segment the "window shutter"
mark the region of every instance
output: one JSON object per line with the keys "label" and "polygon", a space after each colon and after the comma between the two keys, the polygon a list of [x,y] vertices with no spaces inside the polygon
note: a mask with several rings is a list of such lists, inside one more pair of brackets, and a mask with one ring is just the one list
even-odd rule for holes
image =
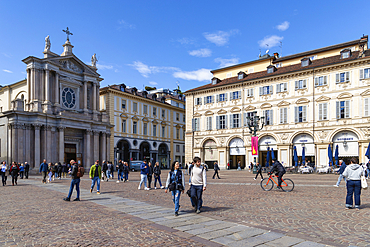
{"label": "window shutter", "polygon": [[209,130],[209,117],[207,117],[206,120],[207,120],[206,123],[206,130]]}
{"label": "window shutter", "polygon": [[271,84],[269,87],[269,94],[273,94],[273,86]]}
{"label": "window shutter", "polygon": [[219,102],[219,95],[216,95],[216,102]]}
{"label": "window shutter", "polygon": [[192,130],[195,131],[195,119],[192,119]]}
{"label": "window shutter", "polygon": [[234,93],[230,92],[230,100],[234,99],[233,98],[233,94]]}
{"label": "window shutter", "polygon": [[216,116],[216,129],[218,130],[220,126],[219,116]]}
{"label": "window shutter", "polygon": [[336,83],[340,83],[340,74],[338,74],[340,73],[336,74]]}
{"label": "window shutter", "polygon": [[209,121],[209,125],[211,131],[212,129],[212,123],[213,117],[212,116],[208,118],[211,119]]}
{"label": "window shutter", "polygon": [[241,123],[242,119],[241,118],[242,114],[239,113],[238,116],[239,121],[238,122],[237,127],[239,128],[243,125]]}
{"label": "window shutter", "polygon": [[204,99],[204,104],[205,104],[209,103],[207,101],[207,96],[205,96]]}
{"label": "window shutter", "polygon": [[299,81],[295,81],[295,91],[297,91],[299,87]]}
{"label": "window shutter", "polygon": [[214,103],[214,96],[212,96],[212,103]]}
{"label": "window shutter", "polygon": [[284,123],[283,122],[283,108],[279,109],[279,111],[280,115],[279,113],[280,116],[280,124]]}
{"label": "window shutter", "polygon": [[340,119],[340,101],[337,101],[336,104],[336,118],[339,119]]}
{"label": "window shutter", "polygon": [[281,84],[277,84],[276,89],[277,94],[278,93],[281,92]]}
{"label": "window shutter", "polygon": [[241,96],[241,91],[238,91],[238,97],[240,100]]}
{"label": "window shutter", "polygon": [[307,106],[303,106],[302,109],[302,122],[306,122],[307,120],[307,115],[306,117],[307,110]]}
{"label": "window shutter", "polygon": [[227,93],[225,93],[224,96],[225,101],[227,101],[228,100]]}
{"label": "window shutter", "polygon": [[364,69],[360,69],[360,79],[364,79]]}
{"label": "window shutter", "polygon": [[247,113],[243,113],[243,125],[246,126],[247,126]]}
{"label": "window shutter", "polygon": [[350,101],[348,100],[346,101],[345,102],[345,117],[348,118],[350,117]]}
{"label": "window shutter", "polygon": [[234,128],[233,123],[233,114],[230,114],[230,126],[229,124],[230,128]]}
{"label": "window shutter", "polygon": [[319,85],[319,77],[316,77],[315,80],[315,87],[318,87]]}
{"label": "window shutter", "polygon": [[307,88],[307,80],[305,80],[307,79],[303,80],[303,88]]}
{"label": "window shutter", "polygon": [[273,110],[269,110],[270,124],[271,125],[273,125]]}
{"label": "window shutter", "polygon": [[284,91],[287,91],[287,83],[284,83]]}
{"label": "window shutter", "polygon": [[324,80],[323,85],[327,85],[327,76],[324,76],[323,79]]}
{"label": "window shutter", "polygon": [[327,120],[328,118],[327,113],[327,109],[328,103],[324,103],[323,106],[323,120]]}
{"label": "window shutter", "polygon": [[266,110],[265,110],[263,111],[262,112],[262,116],[263,116],[265,120],[265,125],[267,123],[267,119]]}
{"label": "window shutter", "polygon": [[369,98],[365,98],[364,101],[364,107],[365,109],[364,110],[366,111],[364,112],[366,117],[369,116],[368,106],[368,102]]}
{"label": "window shutter", "polygon": [[[202,98],[200,96],[199,101],[199,105],[202,105]],[[204,101],[204,103],[205,103],[205,102]]]}
{"label": "window shutter", "polygon": [[299,107],[295,107],[295,123],[297,123],[299,119]]}
{"label": "window shutter", "polygon": [[319,120],[323,120],[323,104],[319,104]]}
{"label": "window shutter", "polygon": [[228,127],[228,115],[225,115],[225,129],[229,128]]}
{"label": "window shutter", "polygon": [[346,78],[346,81],[349,81],[350,80],[349,76],[350,72],[346,72],[345,74]]}
{"label": "window shutter", "polygon": [[249,89],[250,91],[250,96],[253,97],[254,95],[254,89],[253,88]]}
{"label": "window shutter", "polygon": [[259,90],[259,94],[260,96],[263,95],[263,87],[260,87]]}
{"label": "window shutter", "polygon": [[288,108],[284,108],[284,123],[285,123],[289,122],[287,120],[287,114]]}

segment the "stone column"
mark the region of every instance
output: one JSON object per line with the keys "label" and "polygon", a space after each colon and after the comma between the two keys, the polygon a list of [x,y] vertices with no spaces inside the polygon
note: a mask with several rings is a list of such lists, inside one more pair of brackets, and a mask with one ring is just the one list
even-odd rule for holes
{"label": "stone column", "polygon": [[85,112],[89,111],[88,110],[87,101],[87,83],[89,82],[85,81],[84,82],[84,86],[83,90],[84,94],[84,102],[83,107]]}
{"label": "stone column", "polygon": [[106,153],[107,155],[106,147],[107,143],[106,132],[102,132],[100,144],[101,152],[101,161],[106,160],[107,158]]}
{"label": "stone column", "polygon": [[[95,130],[93,132],[94,136],[94,140],[93,157],[94,160],[92,161],[95,162],[97,160],[99,160],[99,136],[100,132]],[[89,164],[92,165],[92,164],[93,163]]]}
{"label": "stone column", "polygon": [[100,84],[96,83],[96,110],[99,111],[100,111],[100,98],[99,85]]}
{"label": "stone column", "polygon": [[47,162],[51,162],[53,161],[55,157],[52,157],[52,130],[55,131],[55,128],[51,126],[46,126],[45,130],[46,132],[46,153],[45,151],[46,155]]}
{"label": "stone column", "polygon": [[63,163],[64,161],[65,148],[64,141],[64,131],[65,127],[58,126],[60,127],[58,127],[59,133],[59,150],[58,154],[59,158],[59,162]]}
{"label": "stone column", "polygon": [[35,124],[33,125],[34,127],[35,136],[34,141],[34,152],[35,156],[34,161],[34,167],[36,167],[38,168],[41,162],[40,161],[40,131],[41,125],[39,124]]}
{"label": "stone column", "polygon": [[110,154],[110,138],[111,134],[109,133],[107,133],[106,136],[106,160],[110,160],[111,159]]}
{"label": "stone column", "polygon": [[56,71],[55,78],[55,105],[59,105],[60,104],[59,101],[60,103],[59,91],[60,93],[59,86],[59,75]]}
{"label": "stone column", "polygon": [[31,68],[33,69],[30,69],[31,73],[30,78],[31,79],[30,82],[30,100],[28,101],[32,102],[33,102],[33,101],[35,97],[34,98],[35,94],[34,96],[35,81],[36,75],[35,76],[36,72],[35,74],[35,68]]}
{"label": "stone column", "polygon": [[84,147],[85,149],[85,155],[86,159],[85,162],[84,167],[87,167],[86,168],[91,166],[91,160],[92,156],[91,151],[91,137],[92,131],[91,129],[87,129],[86,131]]}
{"label": "stone column", "polygon": [[16,161],[20,163],[24,163],[25,159],[25,128],[24,124],[19,124],[18,127],[18,132],[17,134],[18,136],[17,140],[18,144],[18,156]]}
{"label": "stone column", "polygon": [[93,103],[92,110],[95,111],[96,111],[96,101],[97,103],[96,96],[96,85],[97,84],[93,83]]}
{"label": "stone column", "polygon": [[31,152],[35,151],[32,149],[31,151],[31,127],[33,127],[29,124],[26,124],[25,127],[25,136],[24,134],[25,142],[25,159],[24,161],[29,163],[30,166],[34,165],[31,162]]}
{"label": "stone column", "polygon": [[45,99],[44,103],[49,103],[50,101],[50,88],[49,71],[47,68],[45,71]]}
{"label": "stone column", "polygon": [[16,123],[11,123],[10,125],[9,123],[9,128],[11,128],[11,162],[16,161],[18,162],[18,124]]}

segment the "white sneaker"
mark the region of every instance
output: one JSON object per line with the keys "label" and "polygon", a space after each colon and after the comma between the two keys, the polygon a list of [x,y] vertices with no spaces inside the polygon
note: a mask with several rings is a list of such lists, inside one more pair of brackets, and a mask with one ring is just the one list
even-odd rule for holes
{"label": "white sneaker", "polygon": [[118,183],[119,183],[119,181],[115,182]]}
{"label": "white sneaker", "polygon": [[155,190],[158,188],[154,187]]}
{"label": "white sneaker", "polygon": [[340,187],[337,185],[332,185],[335,187]]}
{"label": "white sneaker", "polygon": [[161,189],[164,189],[166,187],[162,186],[161,185]]}
{"label": "white sneaker", "polygon": [[256,180],[256,178],[253,179]]}
{"label": "white sneaker", "polygon": [[144,190],[151,190],[149,188],[145,187]]}
{"label": "white sneaker", "polygon": [[140,190],[141,189],[139,185],[138,190]]}
{"label": "white sneaker", "polygon": [[261,181],[263,180],[262,178]]}

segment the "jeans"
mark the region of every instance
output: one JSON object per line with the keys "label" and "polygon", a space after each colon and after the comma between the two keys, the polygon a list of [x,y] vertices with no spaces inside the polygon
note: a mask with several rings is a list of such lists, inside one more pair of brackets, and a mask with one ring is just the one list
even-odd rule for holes
{"label": "jeans", "polygon": [[77,196],[76,198],[80,198],[80,191],[79,186],[80,182],[80,178],[76,178],[78,179],[72,179],[69,192],[68,197],[69,198],[71,198],[74,186],[76,186]]}
{"label": "jeans", "polygon": [[342,179],[345,181],[346,181],[346,179],[341,173],[338,178],[338,180],[336,186],[339,186]]}
{"label": "jeans", "polygon": [[197,210],[200,210],[201,206],[202,197],[203,189],[203,185],[191,185],[191,197],[192,201],[196,207]]}
{"label": "jeans", "polygon": [[107,179],[112,178],[114,177],[112,176],[110,171],[108,169],[107,174]]}
{"label": "jeans", "polygon": [[147,175],[148,184],[148,188],[151,188],[152,176],[153,175]]}
{"label": "jeans", "polygon": [[121,180],[123,180],[123,171],[118,171],[117,173],[118,181]]}
{"label": "jeans", "polygon": [[241,167],[239,165],[237,169],[239,171],[241,171]]}
{"label": "jeans", "polygon": [[128,171],[124,173],[124,178],[126,182],[128,179],[128,174],[129,172]]}
{"label": "jeans", "polygon": [[214,172],[213,179],[214,179],[217,174],[217,178],[220,179],[218,172],[218,170],[215,170]]}
{"label": "jeans", "polygon": [[154,179],[155,177],[154,183],[154,187],[156,187],[157,179],[161,188],[162,186],[161,179],[159,175],[158,176],[157,178],[155,175]]}
{"label": "jeans", "polygon": [[278,172],[277,176],[278,178],[278,187],[281,187],[282,179],[282,178],[285,173],[284,171],[282,172]]}
{"label": "jeans", "polygon": [[19,174],[20,175],[20,179],[23,179],[24,171],[20,171]]}
{"label": "jeans", "polygon": [[175,205],[175,212],[178,212],[179,210],[180,205],[179,204],[181,192],[180,190],[174,190],[176,191],[171,191],[172,195],[172,199]]}
{"label": "jeans", "polygon": [[141,187],[141,186],[144,182],[144,187],[147,188],[147,175],[143,174],[141,174],[141,180],[139,186],[140,189]]}
{"label": "jeans", "polygon": [[5,185],[6,183],[7,178],[6,173],[7,172],[3,172],[1,173],[2,177],[2,184]]}
{"label": "jeans", "polygon": [[263,178],[262,171],[260,170],[258,170],[255,178],[256,180],[259,174],[260,175],[262,180]]}
{"label": "jeans", "polygon": [[46,179],[48,172],[44,172],[43,170],[42,175],[43,179],[42,182],[46,183]]}
{"label": "jeans", "polygon": [[367,178],[369,178],[370,174],[370,169],[368,167],[367,169]]}
{"label": "jeans", "polygon": [[99,177],[96,177],[92,178],[91,190],[92,188],[92,191],[96,182],[97,184],[97,192],[101,191],[100,190],[100,181],[101,181]]}
{"label": "jeans", "polygon": [[355,203],[355,207],[358,208],[359,208],[360,204],[361,186],[361,181],[359,180],[348,180],[347,183],[347,190],[346,203],[346,207],[352,207],[353,205],[353,195],[354,193]]}

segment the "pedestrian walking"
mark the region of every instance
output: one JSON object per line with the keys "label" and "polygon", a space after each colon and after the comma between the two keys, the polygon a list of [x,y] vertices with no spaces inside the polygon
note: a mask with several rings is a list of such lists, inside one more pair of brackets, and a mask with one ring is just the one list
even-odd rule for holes
{"label": "pedestrian walking", "polygon": [[48,174],[48,164],[46,162],[46,158],[45,160],[44,158],[43,163],[40,164],[39,173],[41,174],[42,172],[42,183],[46,183],[46,178]]}
{"label": "pedestrian walking", "polygon": [[161,169],[159,165],[159,162],[156,162],[154,168],[153,167],[154,179],[154,189],[157,189],[156,185],[158,180],[160,188],[163,189],[164,187],[163,185],[162,187],[161,179],[160,174],[161,176]]}
{"label": "pedestrian walking", "polygon": [[213,179],[215,179],[216,174],[217,176],[217,178],[220,179],[219,174],[219,172],[218,172],[220,169],[217,162],[214,162],[214,174],[212,178]]}
{"label": "pedestrian walking", "polygon": [[62,174],[63,178],[66,178],[66,176],[68,172],[68,167],[66,163],[63,163],[62,166]]}
{"label": "pedestrian walking", "polygon": [[240,171],[241,171],[241,161],[238,161],[237,167],[238,166],[237,170]]}
{"label": "pedestrian walking", "polygon": [[190,175],[191,196],[193,204],[194,209],[198,215],[200,213],[202,198],[203,191],[207,190],[206,189],[206,185],[207,181],[206,176],[206,172],[205,168],[201,165],[201,160],[199,157],[195,157],[193,161],[194,161],[195,165],[192,167]]}
{"label": "pedestrian walking", "polygon": [[111,177],[113,180],[113,176],[112,172],[113,168],[113,164],[110,162],[108,162],[107,167],[107,180],[108,182]]}
{"label": "pedestrian walking", "polygon": [[185,174],[188,175],[188,165],[189,164],[185,163],[184,170],[185,170]]}
{"label": "pedestrian walking", "polygon": [[175,206],[175,216],[179,216],[179,210],[180,206],[179,202],[181,193],[184,193],[185,184],[185,180],[183,172],[180,168],[179,162],[175,161],[172,165],[171,170],[168,175],[166,183],[166,188],[165,192],[166,194],[168,190],[171,191],[172,197],[173,202]]}
{"label": "pedestrian walking", "polygon": [[53,175],[53,170],[52,172],[53,168],[52,166],[54,165],[51,163],[49,163],[48,166],[48,177],[49,175],[48,183],[51,183]]}
{"label": "pedestrian walking", "polygon": [[103,178],[103,182],[106,178],[107,180],[108,182],[108,178],[107,173],[108,168],[107,164],[105,160],[103,160],[102,166]]}
{"label": "pedestrian walking", "polygon": [[101,167],[99,165],[99,161],[97,160],[94,165],[90,168],[89,176],[92,181],[91,187],[90,189],[90,193],[92,193],[96,182],[97,185],[97,194],[100,194],[100,184],[102,171],[101,173]]}
{"label": "pedestrian walking", "polygon": [[370,161],[368,161],[367,166],[367,180],[370,176]]}
{"label": "pedestrian walking", "polygon": [[19,168],[19,173],[20,179],[23,179],[24,175],[24,165],[22,162],[21,165]]}
{"label": "pedestrian walking", "polygon": [[335,186],[334,184],[334,187],[339,187],[340,183],[342,179],[346,182],[346,177],[343,176],[343,173],[346,168],[346,166],[345,162],[342,161],[344,160],[341,160],[339,161],[340,167],[337,173],[338,174],[339,174],[338,180]]}
{"label": "pedestrian walking", "polygon": [[141,179],[138,189],[140,190],[143,183],[144,183],[144,190],[149,190],[149,188],[147,186],[147,176],[149,172],[148,170],[148,166],[146,161],[145,159],[141,165],[140,170],[141,168]]}
{"label": "pedestrian walking", "polygon": [[14,187],[14,184],[17,185],[17,180],[19,173],[19,167],[16,162],[13,162],[12,165],[9,170],[10,174],[12,178],[12,184]]}
{"label": "pedestrian walking", "polygon": [[153,167],[150,161],[148,164],[148,173],[147,177],[148,181],[148,188],[151,189],[151,185],[153,174]]}
{"label": "pedestrian walking", "polygon": [[128,163],[126,162],[124,162],[123,170],[124,176],[124,182],[128,181],[129,167]]}
{"label": "pedestrian walking", "polygon": [[228,161],[227,166],[227,170],[230,170],[230,163]]}
{"label": "pedestrian walking", "polygon": [[361,166],[356,163],[358,163],[356,158],[351,158],[350,160],[350,164],[346,167],[342,175],[347,178],[347,184],[346,182],[347,187],[346,204],[346,209],[350,209],[353,208],[353,196],[354,194],[355,203],[355,207],[358,211],[360,208],[361,202],[360,198],[361,194],[361,177],[364,173],[364,171]]}
{"label": "pedestrian walking", "polygon": [[59,161],[57,164],[57,170],[56,168],[58,177],[61,181],[62,174],[62,170],[63,168],[61,163]]}
{"label": "pedestrian walking", "polygon": [[263,180],[262,169],[262,165],[261,165],[257,162],[256,166],[257,165],[256,169],[257,167],[257,173],[254,179],[255,181],[257,178],[259,174],[261,177],[261,182]]}
{"label": "pedestrian walking", "polygon": [[122,182],[123,180],[123,167],[124,165],[122,160],[119,160],[119,161],[116,167],[117,169],[117,179],[118,177],[117,183],[119,183],[121,179]]}
{"label": "pedestrian walking", "polygon": [[109,161],[108,165],[108,167],[110,163],[110,170],[111,178],[114,179],[114,166],[111,161]]}
{"label": "pedestrian walking", "polygon": [[79,190],[80,179],[84,174],[84,168],[78,164],[73,160],[71,160],[70,163],[72,168],[70,174],[72,178],[72,179],[68,195],[66,198],[63,198],[64,201],[70,201],[74,187],[76,187],[77,195],[77,197],[72,201],[80,201],[80,188]]}
{"label": "pedestrian walking", "polygon": [[2,183],[4,187],[6,185],[7,177],[6,175],[7,169],[6,161],[3,161],[2,164],[1,169]]}
{"label": "pedestrian walking", "polygon": [[28,179],[29,173],[29,167],[30,169],[28,162],[25,162],[24,170],[25,174],[25,178]]}

